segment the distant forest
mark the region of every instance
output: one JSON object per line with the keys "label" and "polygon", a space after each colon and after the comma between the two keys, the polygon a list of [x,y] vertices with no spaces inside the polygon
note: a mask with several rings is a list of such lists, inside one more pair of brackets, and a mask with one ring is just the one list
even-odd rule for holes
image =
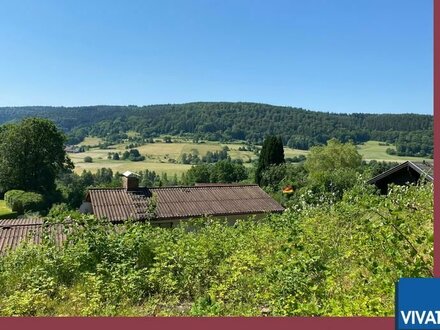
{"label": "distant forest", "polygon": [[0,107],[0,124],[9,122],[32,116],[49,118],[67,133],[69,145],[79,143],[88,135],[98,136],[111,143],[126,137],[126,131],[137,131],[142,138],[147,139],[165,134],[172,135],[191,135],[198,139],[204,139],[212,141],[223,141],[242,140],[261,145],[266,135],[276,135],[282,138],[284,145],[294,148],[307,150],[312,146],[323,144],[331,138],[336,138],[342,142],[352,141],[356,143],[361,143],[371,140],[376,140],[396,145],[396,150],[389,150],[403,156],[433,156],[433,115],[401,114],[340,114],[309,111],[301,108],[286,107],[252,103],[206,102],[197,103],[154,105],[140,107],[132,106],[47,107],[43,106],[21,107]]}

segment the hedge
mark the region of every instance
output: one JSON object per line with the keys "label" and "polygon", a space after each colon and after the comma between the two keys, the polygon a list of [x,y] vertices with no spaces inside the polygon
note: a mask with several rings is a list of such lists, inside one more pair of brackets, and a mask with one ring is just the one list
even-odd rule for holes
{"label": "hedge", "polygon": [[40,194],[32,192],[27,192],[20,190],[11,190],[5,193],[4,199],[9,207],[14,211],[20,214],[30,211],[32,212],[44,210],[45,208],[45,204],[43,196]]}

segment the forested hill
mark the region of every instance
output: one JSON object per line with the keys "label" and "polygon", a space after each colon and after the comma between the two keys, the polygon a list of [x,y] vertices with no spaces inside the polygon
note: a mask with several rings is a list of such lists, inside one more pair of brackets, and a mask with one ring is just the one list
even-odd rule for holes
{"label": "forested hill", "polygon": [[340,114],[309,111],[299,108],[250,103],[200,102],[196,103],[155,105],[141,107],[133,106],[46,107],[8,107],[0,108],[0,124],[29,116],[45,117],[53,120],[69,135],[71,142],[76,142],[86,135],[91,134],[111,140],[126,131],[135,130],[145,137],[152,137],[161,134],[175,134],[190,133],[209,140],[247,140],[257,144],[261,143],[265,135],[274,134],[282,136],[285,144],[292,147],[307,149],[313,145],[324,143],[329,139],[334,137],[344,141],[351,140],[358,142],[373,140],[386,141],[414,147],[421,146],[432,151],[433,115],[401,114]]}

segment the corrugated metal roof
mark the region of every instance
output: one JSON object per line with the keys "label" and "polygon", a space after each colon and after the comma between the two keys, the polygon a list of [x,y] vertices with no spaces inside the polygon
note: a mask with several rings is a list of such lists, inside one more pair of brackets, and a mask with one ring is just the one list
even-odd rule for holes
{"label": "corrugated metal roof", "polygon": [[2,227],[9,226],[28,225],[41,225],[43,224],[43,220],[40,218],[17,218],[15,219],[6,219],[0,220],[0,228]]}
{"label": "corrugated metal roof", "polygon": [[9,250],[17,247],[21,243],[25,241],[35,244],[41,243],[45,229],[51,237],[55,239],[55,241],[59,246],[66,239],[65,226],[58,224],[43,224],[43,219],[6,219],[0,221],[0,254],[3,254]]}
{"label": "corrugated metal roof", "polygon": [[153,194],[157,196],[157,206],[155,212],[155,219],[159,220],[168,219],[179,219],[212,215],[213,216],[220,216],[274,212],[280,212],[285,209],[274,200],[257,185],[201,185],[203,186],[181,187],[141,188],[135,191],[128,191],[123,188],[109,189],[90,189],[87,198],[92,204],[94,214],[99,218],[105,218],[111,221],[122,221],[130,218],[141,220],[147,218],[149,201]]}

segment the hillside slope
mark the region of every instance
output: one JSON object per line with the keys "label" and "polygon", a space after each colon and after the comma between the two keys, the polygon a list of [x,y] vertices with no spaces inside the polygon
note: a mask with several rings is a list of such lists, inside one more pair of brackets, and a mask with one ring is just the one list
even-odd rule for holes
{"label": "hillside slope", "polygon": [[420,152],[432,155],[433,116],[427,115],[405,114],[343,114],[316,112],[298,108],[251,103],[207,102],[155,105],[141,107],[133,106],[48,107],[14,107],[0,108],[0,124],[31,116],[45,117],[53,120],[65,131],[69,134],[70,142],[77,143],[88,135],[94,135],[112,140],[119,134],[130,130],[138,132],[145,138],[165,134],[175,135],[189,133],[210,140],[246,140],[259,145],[267,134],[281,135],[285,144],[294,148],[307,149],[311,146],[324,143],[331,138],[337,138],[344,142],[350,140],[360,143],[370,140],[385,141],[410,148],[413,154]]}

